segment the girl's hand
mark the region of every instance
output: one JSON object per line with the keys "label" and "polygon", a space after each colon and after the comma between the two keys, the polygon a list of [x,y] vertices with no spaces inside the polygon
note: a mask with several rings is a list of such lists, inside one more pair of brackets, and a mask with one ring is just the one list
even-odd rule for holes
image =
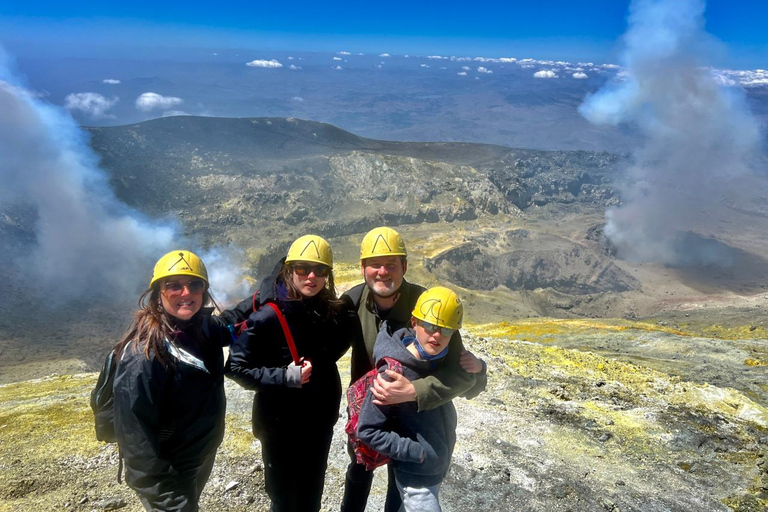
{"label": "girl's hand", "polygon": [[312,365],[310,361],[302,359],[301,366],[301,385],[305,384],[309,382],[312,370]]}

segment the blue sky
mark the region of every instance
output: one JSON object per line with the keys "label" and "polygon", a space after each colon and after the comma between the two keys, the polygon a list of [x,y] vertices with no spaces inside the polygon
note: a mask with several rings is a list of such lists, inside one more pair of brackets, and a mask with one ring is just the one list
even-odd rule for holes
{"label": "blue sky", "polygon": [[[151,2],[143,0],[128,2],[81,1],[59,2],[47,1],[9,2],[0,2],[0,41],[13,52],[34,52],[70,56],[117,54],[127,55],[129,48],[141,47],[151,56],[151,48],[240,48],[244,49],[373,52],[505,56],[576,60],[617,61],[618,41],[625,27],[629,0],[594,0],[581,2],[570,0],[443,2],[354,2],[347,0],[328,3],[301,0],[289,2],[212,2],[176,1]],[[763,26],[768,17],[768,1],[742,1],[710,0],[707,4],[707,31],[725,43],[719,66],[768,68],[768,33]]]}

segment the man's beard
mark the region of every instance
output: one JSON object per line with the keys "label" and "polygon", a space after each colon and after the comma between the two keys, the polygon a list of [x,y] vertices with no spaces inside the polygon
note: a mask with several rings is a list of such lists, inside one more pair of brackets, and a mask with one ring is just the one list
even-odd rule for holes
{"label": "man's beard", "polygon": [[370,290],[373,294],[381,298],[390,298],[399,293],[400,287],[394,288],[394,282],[390,281],[391,287],[387,287],[387,289],[382,293],[380,290],[384,283],[380,282],[373,281],[373,285],[378,284],[379,288],[371,285],[371,283],[367,283]]}

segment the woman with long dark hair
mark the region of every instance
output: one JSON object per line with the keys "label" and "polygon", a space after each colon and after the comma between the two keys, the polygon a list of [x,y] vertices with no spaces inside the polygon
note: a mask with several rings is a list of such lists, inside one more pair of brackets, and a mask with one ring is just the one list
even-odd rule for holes
{"label": "woman with long dark hair", "polygon": [[[117,367],[114,384],[115,435],[125,464],[126,483],[137,492],[142,503],[148,511],[172,511],[197,512],[200,495],[210,475],[217,450],[223,438],[226,401],[223,376],[223,346],[229,344],[231,337],[223,318],[212,316],[214,302],[210,294],[207,270],[201,259],[189,251],[177,250],[164,255],[155,265],[149,288],[139,299],[140,308],[127,332],[115,348]],[[231,320],[238,312],[229,312]]]}
{"label": "woman with long dark hair", "polygon": [[231,347],[227,375],[246,388],[255,390],[252,421],[254,435],[260,440],[265,470],[266,489],[272,503],[272,510],[310,512],[319,510],[334,424],[338,420],[341,395],[341,383],[336,362],[349,348],[352,337],[360,334],[359,321],[353,309],[337,298],[333,279],[333,256],[329,243],[319,236],[307,235],[296,240],[290,247],[286,257],[280,260],[270,276],[261,282],[259,290],[259,303],[274,302],[285,317],[298,354],[301,358],[299,365],[294,361],[276,313],[271,307],[261,307],[250,316],[247,329]]}

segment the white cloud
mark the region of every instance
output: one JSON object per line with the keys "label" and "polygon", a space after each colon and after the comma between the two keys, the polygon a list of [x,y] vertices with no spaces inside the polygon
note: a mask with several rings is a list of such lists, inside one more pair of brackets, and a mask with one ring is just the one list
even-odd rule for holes
{"label": "white cloud", "polygon": [[339,55],[353,55],[349,52],[345,51],[338,51],[340,52],[335,52]]}
{"label": "white cloud", "polygon": [[448,59],[448,57],[441,56],[437,55],[433,55],[431,56],[427,56],[426,58],[431,60]]}
{"label": "white cloud", "polygon": [[457,75],[462,76],[467,76],[467,72],[465,71],[461,71],[463,72],[458,72]]}
{"label": "white cloud", "polygon": [[294,60],[294,57],[293,56],[289,56],[288,58],[287,56],[287,60]]}
{"label": "white cloud", "polygon": [[477,71],[481,73],[491,74],[494,72],[482,66],[477,67]]}
{"label": "white cloud", "polygon": [[390,54],[386,53],[383,53],[378,56],[380,57],[390,57]]}
{"label": "white cloud", "polygon": [[445,70],[448,68],[444,66],[442,66],[438,69]]}
{"label": "white cloud", "polygon": [[420,64],[420,67],[424,68],[428,68],[431,67],[427,64],[422,64],[424,63]]}
{"label": "white cloud", "polygon": [[576,71],[578,72],[574,72],[572,76],[575,79],[587,79],[588,77],[588,75],[581,71]]}
{"label": "white cloud", "polygon": [[107,78],[109,79],[104,79],[102,82],[105,84],[116,85],[121,83],[122,82],[118,79]]}
{"label": "white cloud", "polygon": [[336,70],[340,70],[344,69],[340,66],[338,65],[332,68],[332,69]]}
{"label": "white cloud", "polygon": [[468,66],[462,66],[461,69],[465,71],[469,71],[471,68]]}
{"label": "white cloud", "polygon": [[536,66],[532,64],[521,64],[520,67],[524,69],[528,69],[535,68]]}
{"label": "white cloud", "polygon": [[536,78],[558,78],[558,76],[554,71],[550,70],[541,70],[532,75]]}
{"label": "white cloud", "polygon": [[212,56],[218,56],[218,53],[214,52],[213,54],[212,52]]}
{"label": "white cloud", "polygon": [[254,60],[250,62],[246,63],[246,66],[252,67],[267,68],[280,68],[284,66],[276,60],[272,59],[273,60]]}
{"label": "white cloud", "polygon": [[106,112],[120,100],[116,97],[108,98],[100,94],[91,92],[84,92],[82,93],[75,93],[67,95],[65,99],[65,107],[69,110],[79,110],[89,115],[94,118],[114,118]]}
{"label": "white cloud", "polygon": [[302,68],[302,67],[291,64],[289,67],[290,70],[301,70]]}
{"label": "white cloud", "polygon": [[332,60],[337,61],[342,61],[343,59],[339,57],[333,57]]}
{"label": "white cloud", "polygon": [[502,63],[513,63],[517,62],[517,59],[515,58],[501,58],[498,60]]}
{"label": "white cloud", "polygon": [[740,85],[744,87],[758,87],[768,85],[768,70],[759,69],[753,70],[713,70],[710,71],[714,76],[716,81],[722,85],[729,86]]}
{"label": "white cloud", "polygon": [[162,117],[184,116],[188,116],[192,114],[190,114],[184,111],[178,110],[170,110],[162,113]]}
{"label": "white cloud", "polygon": [[295,96],[290,99],[293,101],[299,102],[303,102],[305,101],[304,98],[297,96]]}
{"label": "white cloud", "polygon": [[140,95],[137,99],[135,103],[137,109],[147,112],[154,110],[168,110],[183,103],[182,99],[177,97],[165,96],[152,92],[148,92]]}

